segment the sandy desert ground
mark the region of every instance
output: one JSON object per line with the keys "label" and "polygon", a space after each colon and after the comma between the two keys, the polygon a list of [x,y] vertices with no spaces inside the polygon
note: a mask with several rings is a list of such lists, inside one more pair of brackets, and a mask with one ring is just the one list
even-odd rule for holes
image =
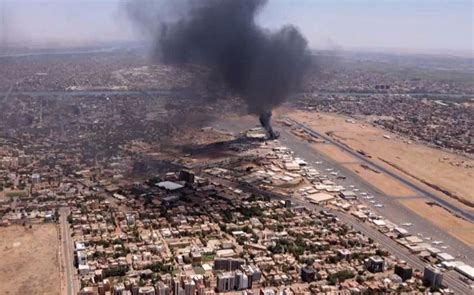
{"label": "sandy desert ground", "polygon": [[[347,117],[335,114],[319,113],[312,113],[301,111],[290,111],[286,110],[285,115],[322,133],[330,134],[334,138],[356,151],[362,151],[371,157],[370,160],[393,171],[448,201],[463,210],[474,211],[474,160],[466,157],[438,149],[433,148],[423,144],[410,142],[405,138],[385,131],[362,120],[355,120],[355,123],[350,123]],[[362,168],[360,161],[337,147],[322,143],[315,143],[314,148],[355,173],[386,195],[400,197],[400,203],[470,246],[474,246],[474,225],[466,220],[459,218],[442,207],[428,205],[425,199],[402,199],[406,196],[416,196],[414,192],[399,182],[387,176]],[[423,183],[422,181],[436,185],[456,196],[455,199]],[[386,139],[383,135],[389,135],[391,139]],[[456,198],[463,199],[461,203]]]}
{"label": "sandy desert ground", "polygon": [[474,248],[474,224],[471,223],[463,219],[453,216],[450,212],[443,208],[435,205],[429,205],[425,200],[419,199],[414,200],[401,200],[400,202],[405,206],[425,218],[429,220],[436,225],[445,230],[450,234],[470,246]]}
{"label": "sandy desert ground", "polygon": [[38,225],[34,224],[31,230],[27,227],[19,226],[0,227],[0,295],[32,294],[51,295],[60,294],[60,278],[58,254],[58,248],[59,246],[57,228],[54,224],[44,224]]}
{"label": "sandy desert ground", "polygon": [[[360,150],[371,156],[371,160],[394,170],[394,165],[419,179],[436,185],[449,192],[468,203],[474,203],[474,160],[466,157],[416,143],[409,143],[406,139],[373,126],[368,123],[358,120],[353,123],[346,122],[346,117],[334,114],[312,113],[301,111],[294,111],[286,115],[319,131],[324,133],[331,132],[334,138],[356,150]],[[459,202],[441,193],[436,192],[451,201]],[[336,160],[341,159],[341,155],[335,154]],[[392,139],[384,139],[385,134],[389,135]],[[402,174],[411,179],[409,175],[398,170]],[[392,166],[386,162],[393,164]]]}

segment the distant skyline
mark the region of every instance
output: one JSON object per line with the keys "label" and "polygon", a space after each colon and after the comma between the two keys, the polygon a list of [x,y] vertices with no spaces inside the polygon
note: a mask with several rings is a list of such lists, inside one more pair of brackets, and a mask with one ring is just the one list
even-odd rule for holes
{"label": "distant skyline", "polygon": [[[264,27],[277,28],[286,24],[293,24],[301,29],[313,49],[394,49],[433,53],[466,53],[473,55],[474,39],[473,1],[425,0],[386,0],[271,0],[259,16],[258,20]],[[0,0],[0,43],[45,46],[66,46],[89,45],[106,42],[138,40],[140,37],[129,22],[120,7],[121,0]]]}

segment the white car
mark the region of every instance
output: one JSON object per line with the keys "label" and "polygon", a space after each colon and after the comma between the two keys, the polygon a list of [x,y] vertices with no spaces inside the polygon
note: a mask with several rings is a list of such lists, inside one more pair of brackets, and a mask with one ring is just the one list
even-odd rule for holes
{"label": "white car", "polygon": [[360,190],[356,188],[352,190],[355,192],[358,192]]}
{"label": "white car", "polygon": [[369,195],[365,192],[361,192],[360,195],[365,196]]}
{"label": "white car", "polygon": [[437,245],[443,244],[443,241],[433,241],[432,244]]}
{"label": "white car", "polygon": [[403,223],[404,226],[409,226],[407,227],[414,225],[411,223]]}
{"label": "white car", "polygon": [[381,204],[376,204],[375,207],[379,208],[383,208],[385,206]]}
{"label": "white car", "polygon": [[377,202],[374,200],[369,201],[370,203],[375,204]]}

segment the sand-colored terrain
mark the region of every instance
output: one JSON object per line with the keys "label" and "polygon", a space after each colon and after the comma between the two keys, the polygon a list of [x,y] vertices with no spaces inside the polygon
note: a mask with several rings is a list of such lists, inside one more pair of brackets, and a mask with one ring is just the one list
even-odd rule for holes
{"label": "sand-colored terrain", "polygon": [[386,175],[365,168],[361,165],[360,161],[334,145],[328,144],[318,143],[311,146],[318,151],[329,157],[336,162],[355,173],[363,179],[369,182],[370,184],[381,192],[388,195],[398,197],[403,197],[414,196],[417,194],[399,182]]}
{"label": "sand-colored terrain", "polygon": [[474,248],[474,224],[455,216],[445,209],[439,206],[426,204],[426,200],[418,199],[414,199],[412,200],[401,200],[400,202],[409,209],[413,211],[417,214],[423,217],[444,230],[456,238],[462,241],[468,245]]}
{"label": "sand-colored terrain", "polygon": [[323,143],[319,143],[317,144],[313,144],[312,147],[318,151],[326,155],[331,155],[331,159],[339,163],[359,163],[358,159],[357,159],[353,157],[336,146],[335,146],[331,144]]}
{"label": "sand-colored terrain", "polygon": [[363,167],[359,164],[347,164],[342,165],[357,174],[365,180],[370,180],[369,183],[383,193],[390,196],[399,197],[405,197],[416,196],[416,193],[411,190],[399,182],[386,175],[367,169]]}
{"label": "sand-colored terrain", "polygon": [[40,294],[49,295],[60,294],[60,278],[58,254],[59,243],[57,230],[54,224],[44,224],[39,225],[33,225],[32,229],[21,226],[0,227],[0,294]]}
{"label": "sand-colored terrain", "polygon": [[[301,111],[292,111],[285,115],[322,133],[330,133],[332,137],[347,145],[353,149],[362,151],[371,156],[371,160],[411,179],[417,178],[420,184],[424,182],[436,185],[442,189],[451,193],[455,197],[450,197],[439,191],[435,193],[455,203],[459,203],[459,207],[465,209],[473,209],[465,204],[474,204],[474,160],[463,156],[454,154],[417,143],[411,143],[406,139],[386,131],[360,120],[356,120],[355,123],[348,122],[347,118],[336,114],[316,113]],[[457,197],[464,201],[464,205],[457,201]],[[389,135],[391,139],[386,139],[383,135]],[[335,154],[334,158],[339,159],[340,155]],[[402,171],[409,172],[410,176]]]}

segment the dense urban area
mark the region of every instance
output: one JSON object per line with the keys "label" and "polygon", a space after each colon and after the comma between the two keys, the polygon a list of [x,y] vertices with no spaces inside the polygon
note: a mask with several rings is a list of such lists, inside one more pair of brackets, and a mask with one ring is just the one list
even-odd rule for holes
{"label": "dense urban area", "polygon": [[[443,241],[433,235],[445,236],[444,229],[420,217],[418,227],[410,220],[393,220],[399,209],[401,216],[418,216],[407,208],[391,207],[390,193],[372,187],[371,181],[360,177],[325,157],[311,159],[320,152],[304,149],[316,144],[335,145],[339,150],[351,148],[331,132],[317,132],[286,115],[293,110],[342,116],[349,125],[358,122],[382,129],[383,140],[401,139],[403,143],[425,145],[437,152],[449,153],[466,159],[451,165],[473,174],[474,85],[471,74],[437,68],[464,60],[443,60],[428,69],[420,69],[407,58],[407,65],[392,65],[387,56],[370,57],[346,54],[322,57],[320,61],[331,65],[307,78],[301,90],[280,110],[275,111],[275,128],[281,129],[281,140],[266,140],[266,131],[259,127],[257,118],[246,115],[246,108],[239,99],[207,79],[205,69],[192,65],[180,68],[159,64],[149,66],[146,53],[136,49],[96,53],[0,57],[0,232],[0,294],[196,295],[222,293],[263,295],[421,293],[470,294],[474,283],[473,247],[450,235]],[[473,207],[469,196],[459,196],[442,190],[422,189],[403,177],[402,182],[436,208],[443,209],[471,227]],[[384,170],[361,150],[354,150],[365,162],[357,169],[388,177],[394,172]],[[35,269],[15,268],[10,261],[16,254],[33,261],[40,255],[46,260],[31,263]],[[48,241],[34,237],[40,229],[52,230]],[[461,206],[453,203],[463,197]]]}

